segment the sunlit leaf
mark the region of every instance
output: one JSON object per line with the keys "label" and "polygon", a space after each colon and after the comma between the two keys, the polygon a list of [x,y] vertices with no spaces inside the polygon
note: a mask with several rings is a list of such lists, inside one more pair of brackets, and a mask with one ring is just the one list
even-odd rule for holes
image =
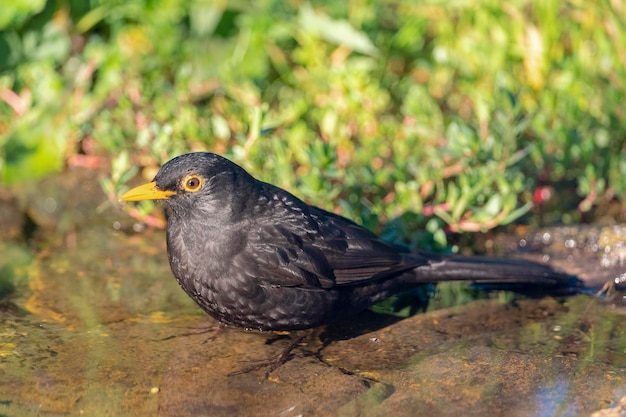
{"label": "sunlit leaf", "polygon": [[374,56],[378,54],[378,51],[366,34],[356,29],[346,20],[335,20],[325,15],[318,13],[306,2],[300,9],[299,22],[304,30],[317,34],[325,40],[334,44],[345,46],[357,52]]}

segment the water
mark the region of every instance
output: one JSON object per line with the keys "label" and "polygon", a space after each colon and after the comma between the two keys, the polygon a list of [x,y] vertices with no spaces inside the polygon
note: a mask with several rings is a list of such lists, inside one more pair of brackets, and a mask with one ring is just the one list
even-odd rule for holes
{"label": "water", "polygon": [[[116,208],[101,208],[104,201],[93,173],[78,171],[70,175],[49,179],[24,193],[20,204],[41,227],[36,232],[36,246],[24,243],[6,223],[2,252],[7,254],[0,265],[5,283],[9,274],[15,289],[0,305],[0,416],[88,415],[93,416],[373,416],[587,416],[614,403],[626,394],[626,330],[619,292],[609,300],[586,295],[563,298],[477,300],[461,306],[432,310],[403,320],[364,312],[355,320],[310,333],[296,356],[265,379],[262,371],[228,377],[229,373],[281,352],[290,342],[289,337],[223,328],[201,312],[176,284],[167,265],[163,231],[133,232],[133,221]],[[571,243],[572,234],[555,228],[547,241],[526,236],[535,257],[548,256],[561,267],[579,273],[595,285],[620,274],[621,262],[607,262],[605,250],[585,250],[599,241],[590,237]],[[494,241],[503,248],[519,249],[520,236],[504,236]],[[576,236],[601,236],[578,228]],[[607,240],[612,245],[619,245],[620,239]]]}

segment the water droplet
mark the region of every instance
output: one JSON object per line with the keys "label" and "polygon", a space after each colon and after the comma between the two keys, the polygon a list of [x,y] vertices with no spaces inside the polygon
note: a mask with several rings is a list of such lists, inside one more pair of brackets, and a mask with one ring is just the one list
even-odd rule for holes
{"label": "water droplet", "polygon": [[44,200],[43,204],[43,208],[46,212],[51,214],[55,212],[57,209],[58,205],[57,201],[53,198],[49,197]]}

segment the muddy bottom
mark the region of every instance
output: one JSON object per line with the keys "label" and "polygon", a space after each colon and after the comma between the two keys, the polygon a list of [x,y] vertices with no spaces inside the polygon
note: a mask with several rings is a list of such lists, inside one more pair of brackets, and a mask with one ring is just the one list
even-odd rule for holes
{"label": "muddy bottom", "polygon": [[588,415],[626,394],[626,336],[621,315],[611,312],[601,301],[579,295],[563,302],[553,299],[523,300],[512,305],[490,300],[428,313],[392,323],[365,313],[358,319],[379,329],[337,326],[310,336],[294,354],[294,358],[265,378],[261,370],[231,377],[227,374],[279,353],[291,340],[270,335],[223,328],[201,315],[154,312],[145,316],[135,315],[89,328],[74,329],[34,317],[4,317],[0,349],[0,415],[187,416],[229,416],[370,415],[505,416]]}

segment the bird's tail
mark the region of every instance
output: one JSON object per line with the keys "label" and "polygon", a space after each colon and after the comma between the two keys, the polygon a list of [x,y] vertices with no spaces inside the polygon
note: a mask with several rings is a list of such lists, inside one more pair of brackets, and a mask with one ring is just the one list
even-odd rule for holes
{"label": "bird's tail", "polygon": [[[564,293],[577,293],[584,289],[583,282],[574,275],[555,269],[549,265],[522,259],[499,258],[482,256],[468,256],[419,253],[431,259],[428,267],[424,268],[424,276],[437,281],[470,281],[482,288],[507,289],[529,293],[546,291]],[[417,276],[421,275],[420,267],[416,269]]]}

